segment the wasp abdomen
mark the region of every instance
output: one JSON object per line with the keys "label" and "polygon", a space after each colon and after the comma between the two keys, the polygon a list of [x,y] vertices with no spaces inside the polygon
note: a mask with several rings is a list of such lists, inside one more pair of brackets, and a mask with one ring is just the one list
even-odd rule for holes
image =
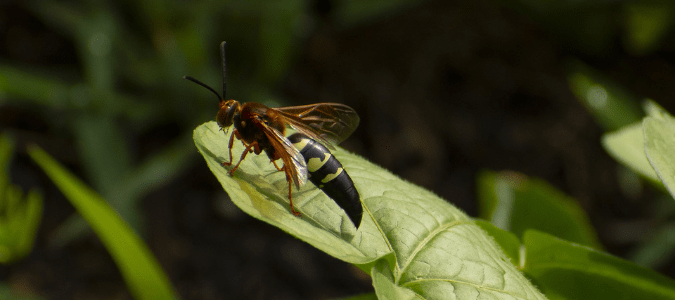
{"label": "wasp abdomen", "polygon": [[350,176],[347,174],[342,165],[331,153],[328,149],[318,142],[300,133],[296,133],[288,137],[288,138],[299,151],[304,158],[307,165],[307,169],[310,176],[310,181],[336,202],[346,213],[354,225],[358,228],[361,222],[363,212],[359,195]]}

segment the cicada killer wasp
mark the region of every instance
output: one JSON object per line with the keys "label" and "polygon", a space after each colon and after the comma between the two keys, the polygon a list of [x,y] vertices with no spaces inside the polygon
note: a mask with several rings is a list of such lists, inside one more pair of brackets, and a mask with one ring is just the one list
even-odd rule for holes
{"label": "cicada killer wasp", "polygon": [[[245,148],[240,157],[239,161],[228,173],[231,177],[249,153],[259,154],[264,151],[277,170],[284,172],[288,183],[288,194],[291,212],[297,216],[301,214],[294,208],[291,188],[293,184],[299,189],[309,179],[337,203],[347,214],[354,225],[358,228],[362,217],[362,208],[360,198],[353,182],[340,163],[332,155],[328,149],[341,142],[351,135],[359,123],[359,117],[353,109],[343,104],[333,103],[322,103],[298,106],[271,108],[259,103],[249,102],[242,104],[235,100],[225,100],[226,84],[225,41],[221,45],[221,52],[223,67],[223,96],[207,85],[189,76],[183,77],[206,88],[218,96],[220,110],[215,119],[223,131],[232,126],[234,127],[229,143],[229,161],[221,163],[224,167],[233,165],[232,150],[235,138],[241,141]],[[289,139],[285,136],[287,126],[298,132]],[[284,165],[280,168],[276,162],[280,158]]]}

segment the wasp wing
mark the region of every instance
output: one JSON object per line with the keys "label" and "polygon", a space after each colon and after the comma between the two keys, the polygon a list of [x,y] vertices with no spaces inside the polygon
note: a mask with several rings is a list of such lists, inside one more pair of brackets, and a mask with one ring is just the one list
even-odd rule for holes
{"label": "wasp wing", "polygon": [[350,107],[346,105],[337,103],[319,103],[308,105],[273,108],[284,116],[285,120],[295,129],[299,132],[309,137],[320,141],[331,149],[333,144],[338,144],[350,136],[358,126],[360,120],[357,113]]}
{"label": "wasp wing", "polygon": [[282,133],[262,122],[254,122],[264,133],[277,154],[277,156],[281,158],[284,164],[284,168],[289,172],[292,179],[298,189],[308,181],[308,174],[307,167],[303,157],[300,153],[286,137]]}

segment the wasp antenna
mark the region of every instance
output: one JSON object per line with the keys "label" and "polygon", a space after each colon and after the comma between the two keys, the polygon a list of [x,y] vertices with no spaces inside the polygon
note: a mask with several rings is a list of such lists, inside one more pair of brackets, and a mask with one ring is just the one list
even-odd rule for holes
{"label": "wasp antenna", "polygon": [[191,81],[200,85],[206,88],[212,92],[218,97],[218,101],[220,101],[224,99],[224,98],[219,95],[214,89],[202,82],[190,76],[185,76],[182,78]]}
{"label": "wasp antenna", "polygon": [[226,41],[221,42],[221,50],[222,66],[223,82],[222,91],[223,99],[225,99],[226,93],[226,81],[227,77],[226,60]]}

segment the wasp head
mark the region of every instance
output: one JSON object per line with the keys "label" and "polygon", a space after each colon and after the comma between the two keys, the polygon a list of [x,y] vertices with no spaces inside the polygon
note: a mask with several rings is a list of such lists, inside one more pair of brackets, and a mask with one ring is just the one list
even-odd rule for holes
{"label": "wasp head", "polygon": [[222,128],[231,126],[233,123],[234,115],[241,110],[241,106],[239,102],[235,100],[221,100],[219,105],[220,109],[218,113],[216,118],[218,125]]}

